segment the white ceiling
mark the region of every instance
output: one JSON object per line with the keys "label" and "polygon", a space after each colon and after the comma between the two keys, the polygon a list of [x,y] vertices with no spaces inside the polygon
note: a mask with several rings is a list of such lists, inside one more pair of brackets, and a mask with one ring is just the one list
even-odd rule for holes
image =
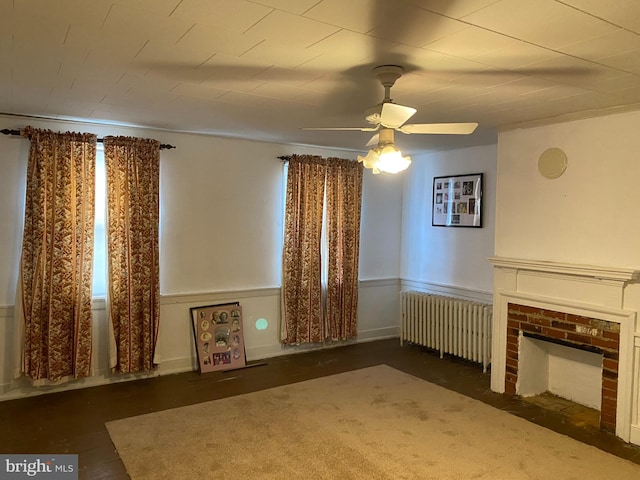
{"label": "white ceiling", "polygon": [[363,111],[381,101],[384,91],[371,69],[380,64],[402,65],[406,71],[392,89],[393,101],[419,109],[409,123],[478,121],[480,128],[470,136],[424,135],[396,135],[396,143],[407,153],[495,142],[497,128],[587,116],[640,107],[640,1],[634,0],[81,0],[0,0],[0,113],[123,123],[164,129],[236,136],[261,140],[362,150],[371,134],[356,131],[338,132],[302,131],[300,127],[366,127]]}

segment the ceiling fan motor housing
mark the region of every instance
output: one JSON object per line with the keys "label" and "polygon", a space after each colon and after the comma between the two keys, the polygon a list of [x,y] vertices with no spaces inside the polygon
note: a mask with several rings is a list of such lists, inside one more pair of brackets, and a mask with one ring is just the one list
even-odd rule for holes
{"label": "ceiling fan motor housing", "polygon": [[385,88],[389,88],[393,86],[396,80],[400,78],[404,72],[403,67],[395,65],[383,65],[375,68],[374,71],[380,82]]}
{"label": "ceiling fan motor housing", "polygon": [[373,69],[379,81],[385,89],[385,96],[382,102],[375,106],[370,108],[365,111],[365,118],[368,123],[376,125],[381,122],[381,115],[383,104],[392,101],[390,97],[390,89],[402,75],[404,71],[403,67],[394,65],[382,65]]}

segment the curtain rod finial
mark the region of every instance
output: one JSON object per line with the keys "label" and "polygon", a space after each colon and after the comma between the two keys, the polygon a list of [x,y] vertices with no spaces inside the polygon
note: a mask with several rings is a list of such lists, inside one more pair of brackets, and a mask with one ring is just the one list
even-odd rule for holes
{"label": "curtain rod finial", "polygon": [[0,132],[1,133],[5,135],[13,135],[15,136],[20,135],[20,130],[14,129],[2,129]]}

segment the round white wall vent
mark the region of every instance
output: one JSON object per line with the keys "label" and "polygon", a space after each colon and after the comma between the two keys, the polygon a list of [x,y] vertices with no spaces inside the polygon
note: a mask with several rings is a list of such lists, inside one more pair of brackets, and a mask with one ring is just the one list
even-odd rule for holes
{"label": "round white wall vent", "polygon": [[540,173],[546,178],[553,179],[560,177],[565,172],[568,163],[566,153],[562,150],[556,147],[545,150],[540,156],[538,162],[538,168]]}

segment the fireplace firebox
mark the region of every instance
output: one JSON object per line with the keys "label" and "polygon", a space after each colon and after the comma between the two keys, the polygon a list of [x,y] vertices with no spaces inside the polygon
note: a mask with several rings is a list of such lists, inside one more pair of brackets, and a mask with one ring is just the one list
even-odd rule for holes
{"label": "fireplace firebox", "polygon": [[604,430],[615,432],[616,424],[620,335],[620,324],[608,321],[518,304],[508,303],[507,318],[507,339],[505,385],[505,393],[512,395],[518,394],[519,344],[521,334],[526,336],[588,351],[603,355],[600,426]]}

